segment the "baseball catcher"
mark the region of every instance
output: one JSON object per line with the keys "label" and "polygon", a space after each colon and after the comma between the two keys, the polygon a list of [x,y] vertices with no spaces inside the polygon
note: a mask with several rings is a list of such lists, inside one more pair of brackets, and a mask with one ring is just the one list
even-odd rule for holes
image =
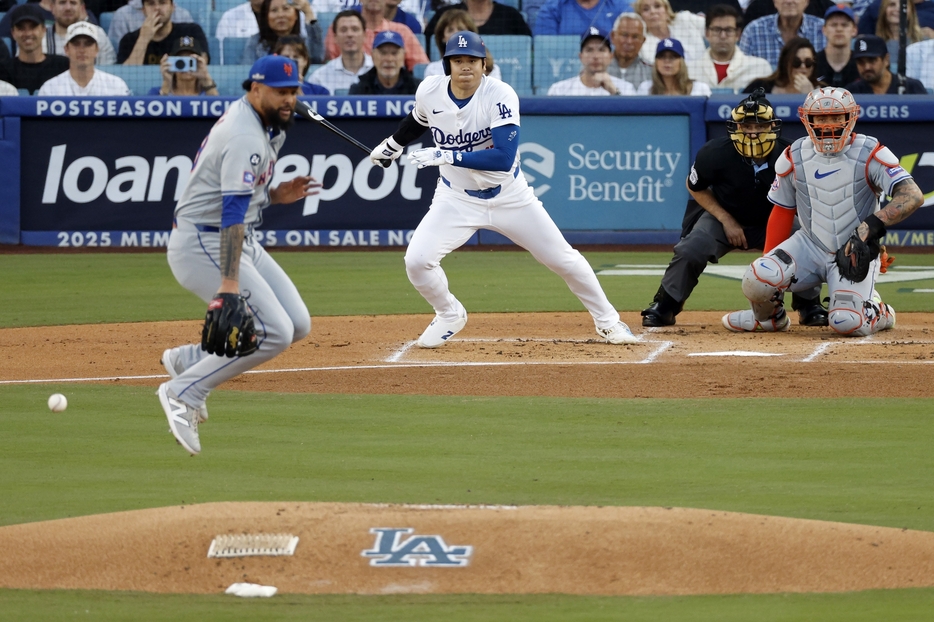
{"label": "baseball catcher", "polygon": [[[860,109],[847,89],[823,87],[810,92],[798,112],[808,134],[788,147],[776,164],[776,176],[768,195],[774,206],[769,220],[764,255],[753,262],[744,274],[743,289],[752,309],[725,314],[722,324],[730,331],[784,331],[790,325],[780,299],[784,290],[801,291],[826,282],[829,293],[828,326],[840,335],[866,336],[895,326],[895,309],[883,302],[875,287],[877,275],[891,263],[879,241],[888,227],[902,221],[923,204],[923,193],[892,152],[873,137],[853,132]],[[796,214],[802,228],[788,237]],[[892,197],[880,210],[880,196]]]}

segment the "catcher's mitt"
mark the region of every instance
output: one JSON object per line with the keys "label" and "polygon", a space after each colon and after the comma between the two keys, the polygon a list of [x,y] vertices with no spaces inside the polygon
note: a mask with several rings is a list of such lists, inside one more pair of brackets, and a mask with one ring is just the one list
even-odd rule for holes
{"label": "catcher's mitt", "polygon": [[871,261],[878,257],[880,252],[880,247],[878,239],[871,237],[864,242],[854,230],[847,242],[836,251],[836,263],[841,276],[846,279],[855,283],[864,281],[868,275]]}
{"label": "catcher's mitt", "polygon": [[246,356],[256,351],[257,343],[253,316],[247,307],[245,300],[241,295],[232,293],[218,293],[210,303],[207,310],[203,329],[201,348],[211,354],[229,357]]}

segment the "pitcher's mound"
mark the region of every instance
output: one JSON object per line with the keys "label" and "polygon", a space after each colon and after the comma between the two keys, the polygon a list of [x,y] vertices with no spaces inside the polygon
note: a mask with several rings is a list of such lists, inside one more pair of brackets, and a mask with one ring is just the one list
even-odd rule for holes
{"label": "pitcher's mound", "polygon": [[[0,586],[12,588],[64,588],[217,594],[235,582],[260,583],[294,593],[527,593],[622,594],[637,595],[843,591],[934,586],[934,533],[869,526],[695,509],[644,507],[469,506],[424,506],[287,502],[278,503],[218,503],[127,512],[0,527]],[[207,557],[212,541],[218,535],[288,533],[300,538],[293,556]]]}

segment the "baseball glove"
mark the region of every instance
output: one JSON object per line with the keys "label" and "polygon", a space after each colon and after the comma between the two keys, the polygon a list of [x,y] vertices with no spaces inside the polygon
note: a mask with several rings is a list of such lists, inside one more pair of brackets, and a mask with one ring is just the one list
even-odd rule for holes
{"label": "baseball glove", "polygon": [[856,283],[864,281],[868,275],[871,261],[878,257],[880,252],[880,245],[877,239],[870,237],[867,241],[863,241],[855,230],[847,241],[847,242],[836,251],[836,263],[841,276],[851,282]]}
{"label": "baseball glove", "polygon": [[211,354],[232,358],[238,356],[247,356],[257,350],[257,340],[253,316],[246,304],[245,298],[238,294],[230,293],[220,293],[209,303],[203,328],[201,348]]}

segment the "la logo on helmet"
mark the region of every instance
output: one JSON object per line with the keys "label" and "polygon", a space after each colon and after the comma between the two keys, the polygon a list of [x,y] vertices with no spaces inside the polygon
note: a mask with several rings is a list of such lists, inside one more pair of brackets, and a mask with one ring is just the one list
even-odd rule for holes
{"label": "la logo on helmet", "polygon": [[466,40],[463,36],[459,36],[458,41],[458,47],[467,47],[467,42]]}

